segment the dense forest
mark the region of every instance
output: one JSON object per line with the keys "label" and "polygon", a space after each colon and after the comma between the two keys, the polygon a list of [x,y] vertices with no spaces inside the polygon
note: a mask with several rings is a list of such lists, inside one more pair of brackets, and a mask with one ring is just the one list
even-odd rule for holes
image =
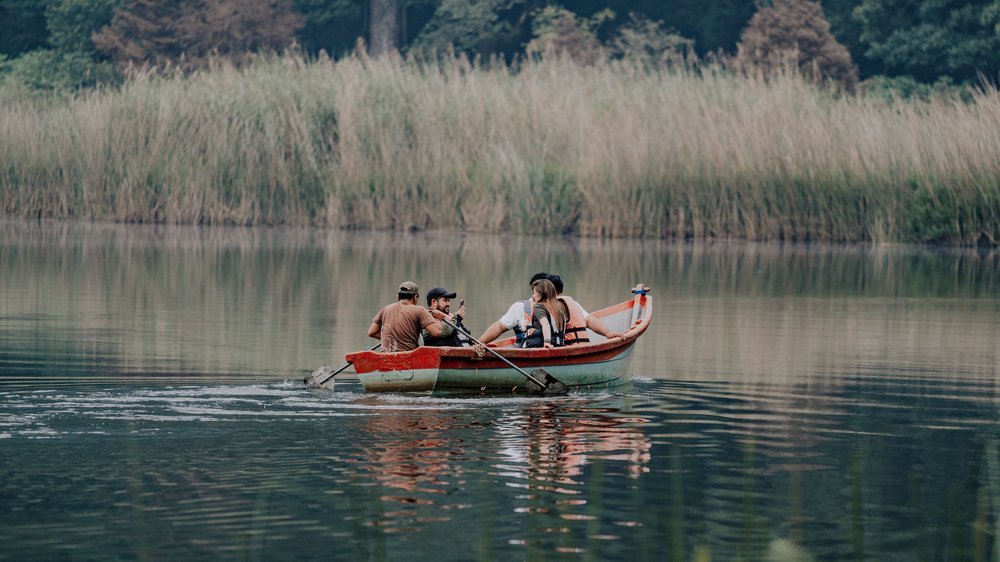
{"label": "dense forest", "polygon": [[[356,51],[359,44],[375,55],[393,51],[415,56],[455,52],[490,60],[495,56],[510,62],[554,46],[583,59],[641,54],[656,59],[669,52],[704,58],[734,58],[773,57],[778,50],[801,50],[802,66],[826,67],[823,57],[836,59],[828,64],[838,67],[825,77],[878,86],[888,85],[904,92],[997,80],[1000,69],[1000,0],[824,0],[815,15],[791,13],[809,2],[782,0],[677,0],[670,2],[644,0],[305,0],[0,0],[0,79],[35,89],[76,88],[120,80],[126,70],[147,65],[188,69],[203,65],[210,56],[241,62],[259,52],[294,49],[311,58],[324,53],[335,60]],[[819,40],[829,32],[832,41]]]}

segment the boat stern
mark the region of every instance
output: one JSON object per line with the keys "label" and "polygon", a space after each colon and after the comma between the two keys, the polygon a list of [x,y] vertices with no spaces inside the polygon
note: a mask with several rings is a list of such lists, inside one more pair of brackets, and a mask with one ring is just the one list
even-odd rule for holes
{"label": "boat stern", "polygon": [[413,351],[393,353],[378,353],[371,351],[366,351],[349,354],[345,358],[353,364],[359,379],[365,390],[371,392],[424,392],[433,390],[437,382],[441,359],[435,347],[421,347]]}

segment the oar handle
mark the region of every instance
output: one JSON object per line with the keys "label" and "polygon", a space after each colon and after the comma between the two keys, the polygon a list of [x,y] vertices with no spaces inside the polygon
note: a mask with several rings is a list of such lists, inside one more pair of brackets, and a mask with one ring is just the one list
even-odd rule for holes
{"label": "oar handle", "polygon": [[[352,362],[348,361],[346,364],[336,371],[327,376],[317,383],[321,386],[329,380],[338,374],[342,372],[351,366],[352,366]],[[364,351],[373,351],[381,346],[381,341],[373,346]]]}
{"label": "oar handle", "polygon": [[483,346],[488,351],[502,361],[539,386],[544,389],[546,385],[507,359],[491,348],[482,343],[476,339],[469,333],[447,319],[442,317],[442,321],[450,325],[475,343]]}

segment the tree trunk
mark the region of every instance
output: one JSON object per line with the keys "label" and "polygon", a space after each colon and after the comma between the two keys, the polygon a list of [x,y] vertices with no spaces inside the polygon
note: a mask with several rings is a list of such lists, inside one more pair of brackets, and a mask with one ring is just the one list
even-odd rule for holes
{"label": "tree trunk", "polygon": [[370,0],[370,17],[369,54],[373,57],[378,57],[397,50],[397,40],[399,32],[399,9],[396,0]]}

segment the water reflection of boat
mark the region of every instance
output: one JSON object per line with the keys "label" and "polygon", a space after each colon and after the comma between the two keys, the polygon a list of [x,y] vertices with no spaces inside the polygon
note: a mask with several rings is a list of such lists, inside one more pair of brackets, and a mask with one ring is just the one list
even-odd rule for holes
{"label": "water reflection of boat", "polygon": [[[490,353],[478,353],[474,348],[442,347],[420,347],[413,351],[394,353],[381,353],[370,351],[350,353],[345,358],[353,365],[361,383],[367,391],[448,392],[515,392],[524,385],[525,377]],[[496,352],[525,371],[542,368],[571,388],[603,387],[618,384],[625,378],[631,360],[635,342],[646,331],[652,316],[652,299],[643,285],[633,289],[634,298],[592,313],[601,319],[609,329],[625,333],[621,338],[605,339],[592,332],[588,332],[591,343],[547,349],[525,349],[504,347],[513,344],[513,337],[496,343]]]}
{"label": "water reflection of boat", "polygon": [[539,407],[529,408],[505,417],[498,425],[501,445],[497,450],[505,461],[496,465],[506,475],[525,480],[524,487],[546,488],[556,492],[563,492],[562,486],[579,484],[584,467],[598,461],[623,463],[630,478],[649,472],[652,444],[640,427],[649,423],[648,419],[627,415],[615,408],[602,408],[586,404],[553,406],[545,403]]}

